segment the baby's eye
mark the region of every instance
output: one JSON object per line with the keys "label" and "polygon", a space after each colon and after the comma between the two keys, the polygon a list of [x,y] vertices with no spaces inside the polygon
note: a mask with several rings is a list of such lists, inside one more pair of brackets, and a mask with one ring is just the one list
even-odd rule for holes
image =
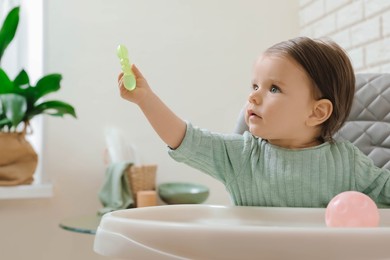
{"label": "baby's eye", "polygon": [[254,84],[252,87],[254,91],[258,90],[259,89],[258,85]]}
{"label": "baby's eye", "polygon": [[270,92],[273,93],[280,93],[281,91],[279,87],[275,85],[272,85],[270,89]]}

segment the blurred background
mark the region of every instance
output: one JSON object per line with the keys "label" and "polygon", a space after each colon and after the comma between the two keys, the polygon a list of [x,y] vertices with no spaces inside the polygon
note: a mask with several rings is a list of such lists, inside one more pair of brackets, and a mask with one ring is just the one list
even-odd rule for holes
{"label": "blurred background", "polygon": [[[39,124],[36,142],[40,149],[39,183],[34,184],[37,188],[20,193],[16,190],[0,188],[0,259],[84,259],[106,259],[92,252],[94,235],[73,233],[61,229],[57,226],[64,217],[83,214],[94,214],[101,206],[97,196],[102,184],[106,167],[104,162],[105,130],[113,127],[122,130],[127,142],[135,146],[141,163],[158,165],[157,182],[182,181],[201,183],[211,188],[207,204],[230,205],[229,195],[220,183],[194,169],[174,161],[168,155],[166,146],[155,133],[137,106],[121,99],[118,92],[117,79],[120,69],[115,47],[119,44],[127,45],[131,59],[140,69],[156,93],[181,117],[203,128],[224,133],[232,132],[241,108],[245,102],[251,86],[252,65],[259,54],[274,43],[301,35],[332,38],[348,51],[357,72],[388,72],[390,68],[390,1],[376,0],[245,0],[241,1],[227,0],[82,0],[23,0],[17,1],[2,1],[1,13],[6,12],[5,7],[21,4],[22,18],[28,20],[20,25],[26,41],[21,40],[9,55],[19,55],[18,62],[36,74],[61,73],[63,77],[61,90],[55,97],[73,104],[79,118],[44,118]],[[30,42],[37,44],[35,48],[24,46]],[[34,26],[35,34],[26,29]]]}

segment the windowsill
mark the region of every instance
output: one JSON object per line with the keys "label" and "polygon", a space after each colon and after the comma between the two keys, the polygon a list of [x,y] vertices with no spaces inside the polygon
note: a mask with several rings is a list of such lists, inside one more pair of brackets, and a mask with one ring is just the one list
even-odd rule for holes
{"label": "windowsill", "polygon": [[43,198],[47,198],[52,197],[53,192],[53,188],[51,183],[47,183],[43,184],[38,184],[24,185],[5,187],[6,186],[0,187],[0,200],[5,199],[24,199]]}

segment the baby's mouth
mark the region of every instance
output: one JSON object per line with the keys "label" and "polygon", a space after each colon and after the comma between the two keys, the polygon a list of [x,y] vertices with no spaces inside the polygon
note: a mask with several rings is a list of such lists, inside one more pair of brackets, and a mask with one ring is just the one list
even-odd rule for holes
{"label": "baby's mouth", "polygon": [[260,118],[262,117],[257,114],[252,110],[248,110],[248,113],[247,111],[249,118],[254,117]]}

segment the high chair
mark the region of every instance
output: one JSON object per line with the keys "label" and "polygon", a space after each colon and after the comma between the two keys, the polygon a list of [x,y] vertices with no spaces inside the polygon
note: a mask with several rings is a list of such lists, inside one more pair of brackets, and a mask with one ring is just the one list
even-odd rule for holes
{"label": "high chair", "polygon": [[[103,216],[95,238],[94,250],[99,254],[122,259],[145,259],[149,260],[178,259],[194,259],[231,260],[244,259],[314,259],[319,260],[324,259],[390,259],[388,244],[390,240],[390,209],[380,209],[381,225],[375,228],[327,228],[324,222],[325,208],[281,208],[192,205],[170,205],[114,211]],[[390,74],[357,74],[355,98],[349,120],[338,133],[336,138],[344,138],[351,141],[373,160],[377,166],[390,169]],[[242,110],[235,132],[242,133],[247,130]]]}

